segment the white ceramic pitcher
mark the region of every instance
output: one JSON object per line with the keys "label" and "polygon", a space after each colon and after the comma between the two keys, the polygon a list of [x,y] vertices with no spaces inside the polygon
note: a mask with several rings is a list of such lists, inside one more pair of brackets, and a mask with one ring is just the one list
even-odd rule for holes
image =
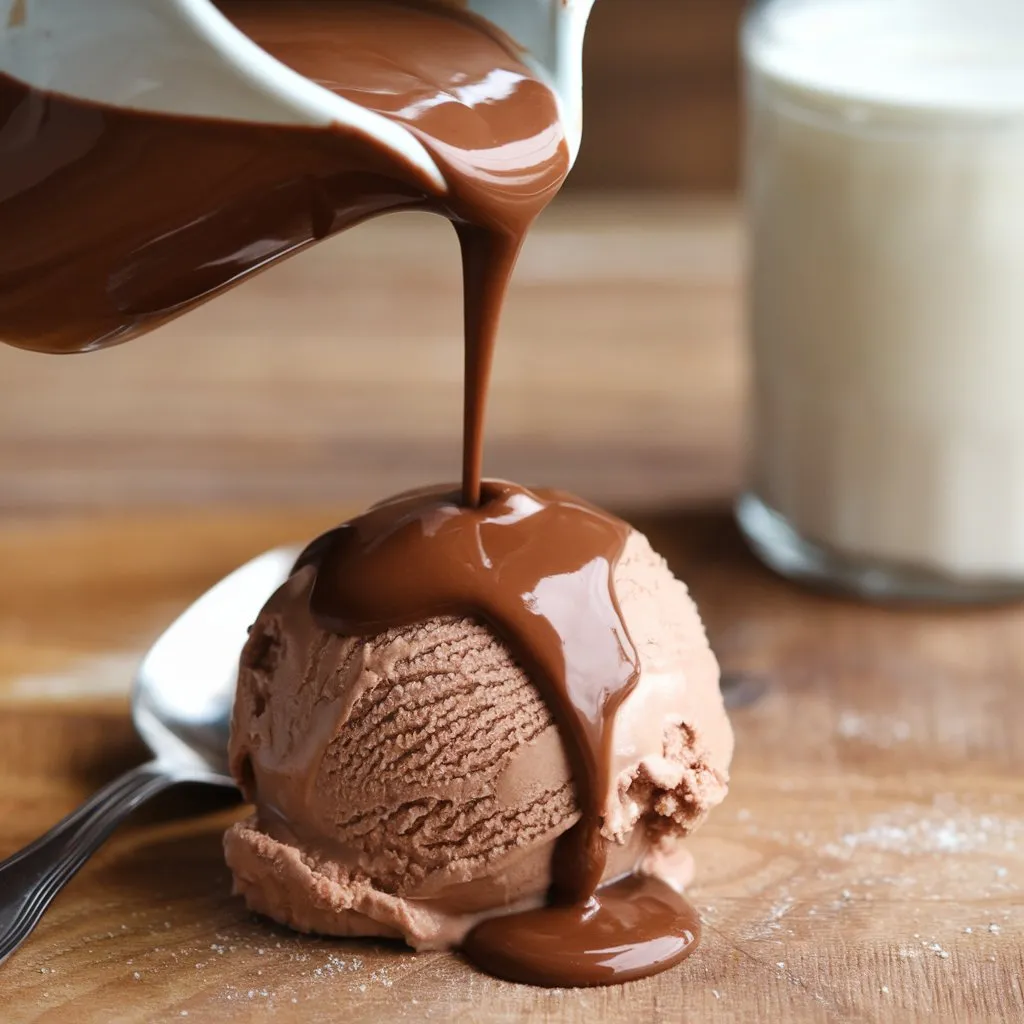
{"label": "white ceramic pitcher", "polygon": [[[336,122],[365,133],[424,171],[441,188],[445,183],[426,149],[405,128],[340,97],[291,70],[245,36],[208,0],[0,0],[0,71],[29,85],[67,96],[127,109],[268,124],[320,126]],[[488,20],[523,48],[525,61],[551,85],[559,100],[572,160],[578,151],[582,127],[581,64],[584,30],[594,0],[469,0],[459,5]]]}

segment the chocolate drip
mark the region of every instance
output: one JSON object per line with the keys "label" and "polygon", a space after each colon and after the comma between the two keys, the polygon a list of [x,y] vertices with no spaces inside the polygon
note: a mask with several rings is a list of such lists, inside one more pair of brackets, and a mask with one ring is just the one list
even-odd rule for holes
{"label": "chocolate drip", "polygon": [[595,896],[581,903],[557,904],[503,917],[492,918],[477,926],[468,937],[464,948],[471,959],[488,972],[512,981],[554,987],[603,985],[640,979],[672,967],[690,955],[700,942],[700,919],[686,899],[658,879],[631,875],[602,887]]}
{"label": "chocolate drip", "polygon": [[506,482],[486,481],[477,507],[461,504],[457,488],[428,489],[391,499],[318,539],[301,556],[297,566],[315,565],[317,573],[310,600],[311,610],[323,630],[361,637],[446,615],[472,615],[488,623],[505,642],[543,694],[566,743],[582,817],[558,842],[552,867],[553,884],[548,908],[489,919],[471,932],[463,948],[472,960],[499,976],[537,984],[594,985],[644,976],[678,962],[695,948],[700,927],[695,914],[683,898],[659,881],[631,877],[601,888],[607,861],[607,842],[600,832],[611,784],[612,732],[616,711],[638,682],[639,662],[615,596],[613,574],[631,530],[626,523],[570,495],[553,491],[532,491]]}
{"label": "chocolate drip", "polygon": [[575,904],[591,897],[603,878],[607,847],[600,834],[611,761],[611,728],[617,706],[634,688],[639,673],[636,653],[620,615],[611,577],[630,531],[627,524],[571,496],[488,481],[478,508],[460,506],[458,490],[426,490],[387,501],[325,536],[300,558],[299,565],[315,562],[319,568],[311,596],[311,610],[324,630],[361,637],[443,615],[472,615],[486,622],[501,636],[546,699],[566,744],[582,812],[581,821],[561,840],[555,866],[555,890],[559,899]]}

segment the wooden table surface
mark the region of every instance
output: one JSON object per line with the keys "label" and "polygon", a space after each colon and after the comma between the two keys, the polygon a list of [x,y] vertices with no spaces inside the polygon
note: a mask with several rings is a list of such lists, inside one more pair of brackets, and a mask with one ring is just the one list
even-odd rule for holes
{"label": "wooden table surface", "polygon": [[[707,923],[703,949],[680,967],[655,979],[607,990],[545,992],[481,977],[452,954],[413,955],[396,946],[298,937],[248,915],[230,894],[219,835],[240,810],[211,792],[184,790],[164,798],[119,832],[63,893],[31,940],[0,969],[3,1022],[346,1021],[743,1022],[1018,1021],[1024,1019],[1024,610],[1014,606],[966,611],[884,610],[815,595],[776,580],[749,556],[728,517],[727,501],[739,481],[743,377],[736,222],[729,207],[646,203],[564,207],[533,239],[513,300],[496,379],[490,470],[575,487],[633,517],[693,588],[723,667],[739,684],[732,794],[692,843],[699,869],[692,894]],[[440,224],[386,221],[308,255],[124,351],[66,361],[0,351],[0,857],[29,840],[102,782],[144,756],[127,723],[126,688],[138,656],[177,610],[240,561],[278,542],[301,540],[385,491],[456,472],[458,360],[454,248],[432,257]]]}

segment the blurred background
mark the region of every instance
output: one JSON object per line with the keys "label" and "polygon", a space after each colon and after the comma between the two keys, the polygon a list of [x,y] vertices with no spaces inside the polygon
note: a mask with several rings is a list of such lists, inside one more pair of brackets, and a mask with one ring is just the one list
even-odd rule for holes
{"label": "blurred background", "polygon": [[[740,239],[735,198],[740,138],[737,36],[742,0],[597,0],[587,41],[584,148],[566,191],[544,217],[525,250],[509,305],[495,370],[485,472],[574,489],[596,500],[630,507],[722,502],[738,487],[744,363],[740,338]],[[84,357],[48,357],[0,347],[0,514],[35,516],[95,510],[221,504],[295,505],[369,501],[394,490],[458,475],[461,395],[460,286],[455,236],[442,221],[408,214],[367,225],[282,264],[205,307],[129,345]]]}
{"label": "blurred background", "polygon": [[584,145],[569,186],[575,189],[660,189],[672,192],[730,192],[738,185],[740,86],[737,35],[745,0],[597,0],[589,26],[585,58],[586,131]]}

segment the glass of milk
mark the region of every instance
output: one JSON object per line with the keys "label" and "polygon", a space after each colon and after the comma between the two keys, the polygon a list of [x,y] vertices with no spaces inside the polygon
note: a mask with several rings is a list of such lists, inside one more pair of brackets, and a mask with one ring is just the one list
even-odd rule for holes
{"label": "glass of milk", "polygon": [[785,575],[878,597],[971,600],[1024,596],[1024,0],[774,0],[755,6],[743,30],[749,109],[747,192],[752,249],[749,319],[755,355],[750,488],[737,505],[740,525],[763,560]]}

